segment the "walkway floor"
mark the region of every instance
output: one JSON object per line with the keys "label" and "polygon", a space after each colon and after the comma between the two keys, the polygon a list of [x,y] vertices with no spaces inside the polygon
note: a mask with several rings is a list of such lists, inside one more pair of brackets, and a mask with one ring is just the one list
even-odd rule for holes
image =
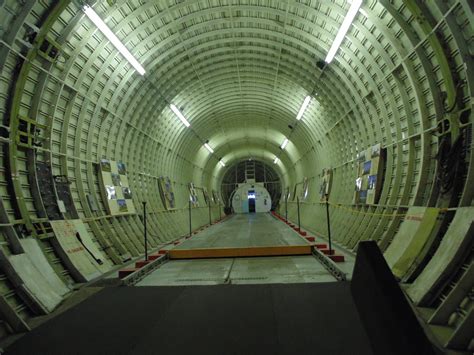
{"label": "walkway floor", "polygon": [[108,287],[71,309],[30,332],[6,349],[6,355],[18,355],[45,354],[52,355],[75,354],[101,355],[150,354],[170,355],[193,354],[220,355],[224,354],[247,355],[333,354],[350,355],[357,354],[372,355],[370,344],[352,299],[348,282],[332,282],[328,283],[281,285],[226,285],[207,287]]}
{"label": "walkway floor", "polygon": [[223,247],[241,247],[264,246],[295,245],[307,245],[306,241],[301,238],[287,226],[276,219],[268,213],[258,213],[254,214],[236,214],[225,221],[205,230],[192,238],[179,245],[176,249],[210,248]]}
{"label": "walkway floor", "polygon": [[[297,283],[337,281],[313,256],[282,256],[280,257],[264,257],[182,260],[169,261],[139,282],[136,286],[163,286],[237,284]],[[290,228],[270,215],[271,214],[241,214],[232,216],[229,220],[213,226],[194,236],[180,245],[175,249],[186,249],[230,247],[274,246],[287,245],[307,245],[307,242]]]}

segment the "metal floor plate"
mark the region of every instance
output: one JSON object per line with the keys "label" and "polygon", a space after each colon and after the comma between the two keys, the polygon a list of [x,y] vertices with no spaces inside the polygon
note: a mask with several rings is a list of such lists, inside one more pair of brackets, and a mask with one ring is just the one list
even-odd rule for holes
{"label": "metal floor plate", "polygon": [[[136,286],[158,286],[240,284],[287,283],[326,282],[337,281],[313,256],[279,256],[277,257],[259,257],[237,258],[178,260],[169,261],[136,284]],[[300,237],[291,229],[268,214],[246,214],[236,215],[224,222],[213,226],[194,236],[180,245],[175,249],[265,246],[292,245],[307,245],[306,241]]]}
{"label": "metal floor plate", "polygon": [[200,285],[236,284],[291,283],[318,282],[329,282],[337,280],[312,256],[285,256],[283,257],[259,257],[251,258],[183,260],[169,261],[136,284],[136,286],[167,286]]}
{"label": "metal floor plate", "polygon": [[306,241],[300,237],[286,225],[278,221],[268,213],[259,213],[257,214],[238,214],[223,222],[210,227],[182,243],[175,249],[211,248],[224,247],[240,247],[263,246],[298,245],[307,245]]}

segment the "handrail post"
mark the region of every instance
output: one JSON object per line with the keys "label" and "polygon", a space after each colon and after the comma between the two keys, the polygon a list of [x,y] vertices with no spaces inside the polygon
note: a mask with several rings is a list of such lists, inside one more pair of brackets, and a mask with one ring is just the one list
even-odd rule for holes
{"label": "handrail post", "polygon": [[298,223],[298,228],[299,232],[301,230],[300,215],[300,206],[299,197],[297,197],[297,207]]}
{"label": "handrail post", "polygon": [[213,224],[212,223],[212,221],[211,212],[212,214],[211,209],[211,203],[209,200],[209,225]]}
{"label": "handrail post", "polygon": [[329,246],[329,250],[330,256],[332,253],[332,246],[331,237],[330,220],[329,207],[328,194],[325,195],[326,199],[327,224],[328,234]]}
{"label": "handrail post", "polygon": [[191,201],[189,201],[189,237],[193,236],[192,235],[192,220],[191,205]]}
{"label": "handrail post", "polygon": [[147,222],[146,205],[147,201],[143,201],[143,214],[144,232],[144,241],[145,257],[145,261],[148,261],[147,240]]}

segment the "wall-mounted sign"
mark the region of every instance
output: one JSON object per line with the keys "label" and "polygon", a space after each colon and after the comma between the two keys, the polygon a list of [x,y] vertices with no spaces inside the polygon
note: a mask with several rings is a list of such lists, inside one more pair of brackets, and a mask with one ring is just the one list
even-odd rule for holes
{"label": "wall-mounted sign", "polygon": [[326,195],[330,195],[331,188],[332,182],[332,169],[328,168],[324,168],[326,169],[323,169],[320,176],[321,176],[320,191],[319,189],[320,198],[320,202],[326,202]]}
{"label": "wall-mounted sign", "polygon": [[356,160],[358,163],[358,168],[357,177],[355,181],[355,189],[353,201],[356,204],[374,204],[378,203],[381,194],[383,175],[383,170],[385,159],[385,154],[379,143],[358,154]]}
{"label": "wall-mounted sign", "polygon": [[197,193],[194,183],[190,182],[188,186],[189,188],[191,205],[194,207],[198,207],[199,206],[199,202]]}
{"label": "wall-mounted sign", "polygon": [[307,198],[309,191],[309,181],[307,177],[304,177],[302,187],[300,199],[305,200]]}
{"label": "wall-mounted sign", "polygon": [[167,210],[176,208],[175,203],[175,197],[173,189],[173,184],[170,179],[169,177],[160,177],[158,181],[160,193],[162,199],[163,205]]}
{"label": "wall-mounted sign", "polygon": [[102,159],[100,163],[101,179],[103,187],[102,191],[103,191],[104,202],[108,210],[111,215],[117,215],[135,213],[136,212],[132,198],[132,192],[129,185],[126,168],[125,164],[121,161],[117,162],[112,160]]}
{"label": "wall-mounted sign", "polygon": [[220,203],[220,199],[217,191],[213,190],[212,191],[212,195],[214,203]]}

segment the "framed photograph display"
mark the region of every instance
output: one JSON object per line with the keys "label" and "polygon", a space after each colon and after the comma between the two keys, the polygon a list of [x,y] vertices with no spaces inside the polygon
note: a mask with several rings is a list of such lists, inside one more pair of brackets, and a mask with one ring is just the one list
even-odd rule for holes
{"label": "framed photograph display", "polygon": [[129,185],[125,163],[106,159],[101,159],[100,164],[100,176],[101,178],[104,203],[109,213],[112,215],[131,214],[136,212],[132,198],[132,192]]}
{"label": "framed photograph display", "polygon": [[356,160],[358,163],[358,172],[355,182],[354,197],[353,202],[356,204],[377,204],[380,198],[383,182],[383,176],[386,151],[381,146],[381,144],[377,144],[361,152],[357,155]]}
{"label": "framed photograph display", "polygon": [[212,194],[214,203],[220,203],[220,199],[217,191],[213,190],[212,189]]}
{"label": "framed photograph display", "polygon": [[209,195],[206,189],[204,188],[202,188],[203,196],[204,196],[204,200],[206,205],[209,206],[211,201],[210,200]]}
{"label": "framed photograph display", "polygon": [[196,189],[194,185],[195,184],[191,182],[188,186],[189,188],[191,205],[194,207],[198,207],[199,205],[199,201]]}
{"label": "framed photograph display", "polygon": [[326,195],[330,195],[332,180],[332,169],[328,168],[326,168],[322,170],[320,177],[321,180],[319,193],[320,195],[320,202],[326,202]]}
{"label": "framed photograph display", "polygon": [[307,198],[309,191],[309,181],[307,177],[304,177],[303,182],[301,193],[301,197],[300,195],[301,200],[305,200]]}
{"label": "framed photograph display", "polygon": [[158,181],[160,194],[162,199],[163,205],[163,206],[168,210],[176,208],[175,203],[175,197],[174,193],[173,184],[169,177],[160,177]]}

